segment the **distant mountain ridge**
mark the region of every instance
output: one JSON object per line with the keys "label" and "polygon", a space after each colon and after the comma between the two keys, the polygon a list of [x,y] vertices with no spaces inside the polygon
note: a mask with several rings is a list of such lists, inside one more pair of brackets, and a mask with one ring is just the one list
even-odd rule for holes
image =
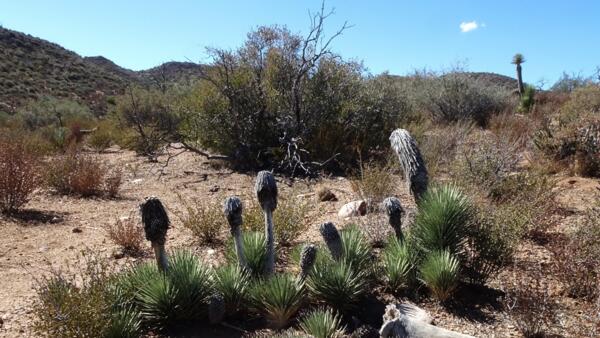
{"label": "distant mountain ridge", "polygon": [[[12,112],[28,100],[47,95],[73,99],[86,104],[95,112],[102,112],[106,110],[106,97],[123,93],[127,86],[134,84],[141,85],[162,84],[172,82],[190,82],[199,77],[203,65],[187,62],[167,62],[159,66],[145,70],[135,71],[121,67],[103,56],[83,57],[54,43],[20,32],[0,27],[0,112]],[[480,81],[510,89],[516,87],[516,80],[510,77],[493,73],[482,73],[471,72],[466,74]],[[403,78],[401,76],[390,75],[397,78]]]}
{"label": "distant mountain ridge", "polygon": [[134,71],[119,66],[103,56],[83,57],[56,44],[27,34],[0,27],[0,111],[11,112],[28,100],[47,95],[73,99],[88,104],[94,111],[102,110],[106,96],[121,94],[131,84],[143,85],[158,81],[189,81],[198,76],[202,66],[189,62],[170,62],[144,71]]}

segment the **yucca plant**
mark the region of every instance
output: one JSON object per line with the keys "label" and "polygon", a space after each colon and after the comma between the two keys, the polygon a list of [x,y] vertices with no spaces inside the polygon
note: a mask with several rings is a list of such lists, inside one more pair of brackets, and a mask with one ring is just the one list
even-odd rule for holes
{"label": "yucca plant", "polygon": [[317,301],[326,303],[334,308],[344,312],[354,309],[357,304],[368,291],[370,277],[368,272],[364,270],[355,268],[350,262],[344,261],[337,262],[330,259],[322,259],[317,260],[312,272],[306,280],[306,284],[311,293],[313,298]]}
{"label": "yucca plant", "polygon": [[223,296],[224,304],[225,302],[226,315],[230,315],[236,313],[247,300],[250,283],[250,278],[249,274],[237,265],[234,263],[217,268],[214,273],[215,289]]}
{"label": "yucca plant", "polygon": [[406,241],[399,240],[395,237],[390,237],[390,239],[382,254],[382,260],[383,270],[386,280],[388,288],[394,293],[403,287],[409,287],[414,283],[416,276],[416,270],[414,265],[415,261],[414,249],[412,249]]}
{"label": "yucca plant", "polygon": [[136,338],[141,336],[141,318],[139,312],[132,308],[128,308],[117,311],[113,313],[110,322],[103,335],[106,338]]}
{"label": "yucca plant", "polygon": [[[253,277],[257,277],[263,275],[265,271],[267,255],[267,251],[266,238],[264,233],[256,232],[244,232],[242,236],[242,242],[243,250],[248,270],[248,271]],[[229,241],[226,255],[228,262],[233,264],[237,262],[237,258],[233,241]]]}
{"label": "yucca plant", "polygon": [[176,251],[169,256],[169,269],[163,273],[154,266],[147,264],[142,264],[124,273],[116,282],[116,287],[124,304],[132,300],[139,310],[143,321],[152,327],[161,330],[169,329],[195,320],[202,319],[206,315],[208,299],[213,293],[213,287],[209,270],[191,253],[187,251]]}
{"label": "yucca plant", "polygon": [[304,301],[304,289],[295,282],[295,278],[288,274],[278,274],[263,280],[257,280],[251,289],[250,294],[251,303],[254,310],[264,316],[269,326],[274,329],[281,329],[287,326],[293,317],[301,307]]}
{"label": "yucca plant", "polygon": [[454,185],[443,185],[431,189],[426,192],[418,203],[419,212],[411,229],[411,236],[421,252],[426,253],[436,251],[448,250],[452,255],[458,255],[463,251],[466,238],[466,230],[469,222],[472,220],[473,212],[472,206],[469,199]]}
{"label": "yucca plant", "polygon": [[372,262],[371,247],[368,241],[358,227],[354,225],[351,225],[340,231],[340,234],[342,246],[342,254],[341,261],[345,262],[349,265],[358,270],[370,270],[373,266]]}
{"label": "yucca plant", "polygon": [[430,289],[432,293],[439,301],[443,302],[448,299],[457,287],[459,279],[459,262],[451,253],[446,250],[442,251],[434,251],[429,253],[420,268],[420,276],[423,283]]}
{"label": "yucca plant", "polygon": [[341,316],[330,309],[317,309],[304,316],[300,321],[299,326],[305,333],[315,338],[334,338],[343,337],[344,329],[341,323]]}

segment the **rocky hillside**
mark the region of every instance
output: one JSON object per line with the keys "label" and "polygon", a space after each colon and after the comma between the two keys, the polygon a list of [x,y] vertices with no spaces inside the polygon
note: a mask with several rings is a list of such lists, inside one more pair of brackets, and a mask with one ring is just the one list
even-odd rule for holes
{"label": "rocky hillside", "polygon": [[102,111],[108,96],[122,93],[129,84],[147,84],[160,82],[189,81],[198,75],[201,66],[190,62],[169,62],[154,68],[138,72],[123,68],[101,56],[83,57],[56,44],[19,32],[0,27],[0,112],[12,112],[25,101],[46,95],[69,98],[88,104],[94,111]]}

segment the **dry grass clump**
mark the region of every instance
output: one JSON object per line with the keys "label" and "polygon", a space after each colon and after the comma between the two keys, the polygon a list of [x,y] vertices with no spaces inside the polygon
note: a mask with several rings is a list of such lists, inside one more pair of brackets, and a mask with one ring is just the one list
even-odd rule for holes
{"label": "dry grass clump", "polygon": [[[307,218],[310,211],[310,205],[308,201],[298,196],[293,190],[279,197],[277,207],[273,213],[274,233],[275,239],[280,246],[289,246],[303,233],[304,233],[310,224],[310,220]],[[249,230],[254,231],[264,231],[264,215],[259,205],[252,200],[244,211],[244,227]]]}
{"label": "dry grass clump", "polygon": [[0,141],[0,211],[11,213],[16,211],[28,202],[30,195],[38,185],[41,176],[40,171],[40,163],[38,155],[31,149],[27,145],[23,140],[17,139],[10,140],[3,137]]}
{"label": "dry grass clump", "polygon": [[97,196],[116,197],[121,185],[121,178],[122,172],[119,170],[110,170],[101,160],[94,156],[80,153],[75,151],[71,151],[64,155],[56,157],[49,163],[46,173],[46,183],[57,192],[61,194],[67,194],[78,195],[84,197]]}
{"label": "dry grass clump", "polygon": [[192,231],[193,235],[196,236],[201,243],[217,243],[222,230],[227,228],[226,221],[223,215],[222,206],[220,202],[222,198],[214,198],[209,201],[205,201],[197,199],[186,200],[183,196],[178,195],[179,200],[185,211],[176,214],[181,221],[184,227]]}
{"label": "dry grass clump", "polygon": [[135,218],[133,214],[125,219],[119,219],[113,224],[109,225],[106,229],[108,237],[116,244],[120,246],[125,254],[132,256],[139,256],[143,251],[144,235],[143,228]]}
{"label": "dry grass clump", "polygon": [[392,171],[391,165],[384,165],[373,162],[368,163],[360,163],[360,172],[350,181],[352,188],[358,195],[361,199],[367,201],[370,207],[371,207],[382,201],[386,198],[393,195],[398,185],[397,178]]}

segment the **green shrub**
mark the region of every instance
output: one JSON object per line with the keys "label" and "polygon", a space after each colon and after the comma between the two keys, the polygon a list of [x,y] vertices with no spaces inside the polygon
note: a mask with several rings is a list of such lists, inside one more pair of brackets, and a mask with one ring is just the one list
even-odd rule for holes
{"label": "green shrub", "polygon": [[216,269],[214,278],[216,290],[223,296],[226,309],[226,315],[231,315],[236,313],[248,300],[248,293],[250,285],[250,276],[236,264],[227,264]]}
{"label": "green shrub", "polygon": [[125,309],[117,312],[112,315],[110,322],[104,333],[104,338],[134,338],[141,337],[141,319],[138,311],[131,309]]}
{"label": "green shrub", "polygon": [[451,296],[458,284],[459,280],[459,261],[449,252],[445,250],[443,251],[435,251],[429,252],[425,260],[419,269],[420,277],[423,282],[437,299],[442,302],[447,300]]}
{"label": "green shrub", "polygon": [[180,195],[178,195],[179,199],[185,210],[184,212],[177,215],[184,227],[192,231],[193,235],[197,237],[201,243],[214,243],[218,241],[221,231],[227,227],[226,221],[223,215],[221,203],[217,202],[222,199],[215,198],[210,201],[206,202],[199,199],[186,200]]}
{"label": "green shrub", "polygon": [[395,237],[391,236],[382,254],[383,273],[386,279],[386,286],[393,292],[397,292],[400,288],[413,286],[415,281],[416,275],[415,260],[414,253],[411,249],[406,241],[400,241]]}
{"label": "green shrub", "polygon": [[341,322],[341,317],[331,309],[319,309],[312,311],[303,317],[300,321],[299,326],[306,334],[316,338],[336,338],[343,337],[344,333],[344,329]]}
{"label": "green shrub", "polygon": [[306,284],[312,295],[315,300],[329,305],[333,308],[345,313],[354,309],[365,294],[369,292],[370,278],[368,271],[356,269],[350,264],[345,261],[336,262],[329,259],[317,259],[312,272],[307,279]]}
{"label": "green shrub", "polygon": [[277,274],[265,280],[257,280],[251,289],[250,293],[250,297],[253,308],[259,313],[265,317],[269,326],[275,329],[281,329],[287,326],[291,320],[301,307],[304,301],[303,288],[295,283],[295,278],[287,274]]}
{"label": "green shrub", "polygon": [[466,230],[473,218],[473,209],[470,201],[467,197],[463,195],[457,187],[453,185],[445,185],[429,189],[421,199],[418,204],[419,210],[414,223],[411,229],[411,237],[417,246],[421,251],[426,253],[436,251],[442,251],[447,250],[453,255],[460,255],[464,250],[464,246],[466,242]]}
{"label": "green shrub", "polygon": [[[255,277],[262,275],[265,269],[267,251],[266,246],[266,238],[263,232],[243,232],[242,237],[242,244],[245,256],[248,266],[250,274]],[[226,254],[227,259],[230,264],[237,264],[237,257],[233,240],[229,239]]]}
{"label": "green shrub", "polygon": [[[296,192],[292,191],[279,198],[277,208],[273,213],[274,233],[275,240],[279,246],[290,246],[299,236],[305,232],[309,225],[307,217],[309,212],[310,205],[307,201],[296,196]],[[250,203],[249,207],[245,209],[244,222],[244,228],[254,231],[264,231],[264,215],[258,203]]]}
{"label": "green shrub", "polygon": [[536,91],[535,87],[534,87],[530,85],[526,85],[524,89],[524,91],[520,99],[518,110],[522,112],[526,113],[530,112],[533,107],[535,103],[535,95]]}

